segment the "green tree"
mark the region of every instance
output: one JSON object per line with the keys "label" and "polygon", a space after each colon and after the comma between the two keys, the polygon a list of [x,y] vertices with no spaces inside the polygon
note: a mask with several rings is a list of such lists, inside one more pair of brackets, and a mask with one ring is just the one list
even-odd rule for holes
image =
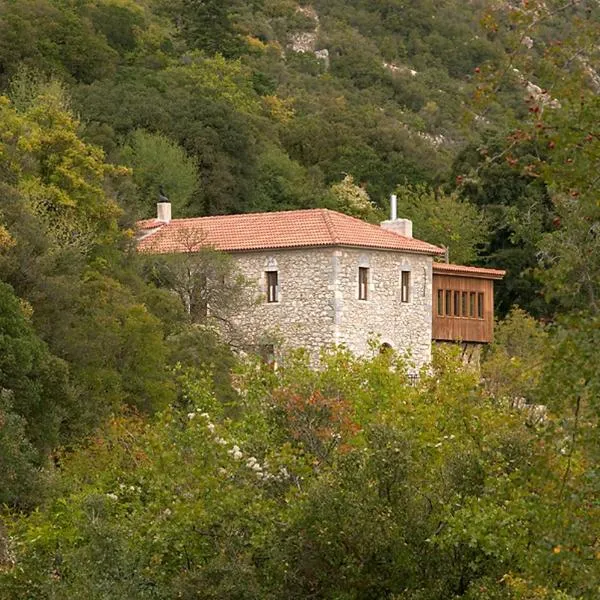
{"label": "green tree", "polygon": [[361,219],[373,222],[379,219],[382,215],[376,211],[374,204],[372,203],[366,190],[354,183],[354,178],[350,175],[346,175],[341,182],[332,186],[331,190],[336,202],[336,209],[342,212]]}
{"label": "green tree", "polygon": [[543,372],[548,359],[549,343],[548,334],[540,324],[520,308],[515,307],[503,320],[496,323],[493,343],[486,349],[481,367],[481,371],[486,387],[495,400],[517,406],[526,402],[533,403],[538,390]]}
{"label": "green tree", "polygon": [[87,83],[114,73],[119,55],[108,43],[103,35],[96,32],[91,22],[77,13],[74,6],[45,0],[26,0],[18,2],[3,0],[0,4],[0,60],[2,75],[0,82],[4,87],[12,76],[16,74],[22,64],[36,69],[47,75],[56,74]]}
{"label": "green tree", "polygon": [[[40,474],[40,456],[27,437],[25,431],[26,423],[24,418],[12,409],[11,399],[12,391],[3,389],[0,393],[0,453],[1,481],[0,501],[5,505],[23,509],[33,507],[43,496],[45,492],[43,479]],[[8,542],[0,531],[0,566],[6,559]]]}
{"label": "green tree", "polygon": [[424,186],[397,188],[398,204],[398,215],[413,220],[415,235],[432,243],[448,248],[451,261],[458,263],[471,263],[477,260],[487,241],[487,222],[483,215],[475,206],[453,194],[445,194],[440,190],[436,191]]}
{"label": "green tree", "polygon": [[[78,123],[68,109],[64,89],[54,81],[29,94],[20,94],[19,110],[2,96],[0,110],[0,127],[3,133],[0,168],[5,176],[2,191],[7,202],[3,206],[3,220],[10,239],[0,256],[0,273],[33,308],[32,324],[53,353],[68,363],[74,399],[59,417],[60,441],[68,442],[84,434],[124,403],[151,412],[168,402],[172,394],[166,369],[167,349],[161,324],[136,297],[134,289],[144,288],[125,254],[126,238],[118,231],[117,222],[120,210],[112,193],[116,181],[127,172],[106,163],[102,150],[83,141],[78,135]],[[56,425],[49,414],[46,422],[50,428]],[[20,410],[15,399],[12,406]],[[62,371],[56,366],[56,377]]]}
{"label": "green tree", "polygon": [[63,423],[73,403],[73,395],[69,385],[67,365],[50,353],[46,345],[39,339],[25,313],[27,306],[19,301],[8,284],[0,282],[0,428],[1,498],[2,502],[26,507],[32,505],[41,491],[42,477],[39,470],[46,462],[50,450],[58,444],[64,433]]}
{"label": "green tree", "polygon": [[119,154],[121,161],[132,169],[132,177],[139,190],[139,211],[143,217],[151,216],[155,210],[155,203],[158,198],[161,185],[173,206],[174,216],[181,218],[187,214],[187,208],[198,188],[198,172],[194,162],[179,145],[160,134],[152,134],[142,130],[135,130],[130,137],[129,141],[121,150]]}
{"label": "green tree", "polygon": [[253,201],[246,209],[250,211],[261,211],[311,208],[319,205],[326,195],[319,181],[315,176],[296,161],[291,159],[278,145],[270,144],[257,156],[257,178]]}
{"label": "green tree", "polygon": [[[539,598],[594,598],[598,586],[593,525],[598,513],[583,468],[591,455],[556,452],[566,444],[560,416],[549,413],[545,428],[528,427],[523,413],[490,403],[473,372],[461,367],[458,352],[439,353],[416,386],[409,385],[402,360],[393,354],[374,351],[373,358],[356,358],[344,350],[323,353],[323,369],[312,369],[305,354],[292,355],[278,371],[251,361],[238,372],[236,384],[241,393],[234,411],[216,401],[208,380],[178,369],[174,374],[180,401],[151,421],[127,416],[114,419],[86,446],[63,458],[59,497],[49,500],[42,510],[11,522],[9,533],[16,542],[15,566],[0,572],[0,581],[8,599],[24,594],[103,598],[107,588],[114,598],[144,598],[150,588],[155,597],[196,597],[200,588],[206,597],[301,599],[310,594],[325,598],[401,597],[434,600],[447,597],[521,600]],[[571,459],[568,487],[562,491],[565,465]]]}
{"label": "green tree", "polygon": [[126,135],[131,131],[140,128],[150,131],[160,131],[170,139],[178,143],[196,164],[199,172],[199,188],[188,208],[189,214],[198,215],[227,213],[242,210],[253,197],[256,183],[256,153],[259,121],[268,132],[269,126],[252,112],[261,110],[259,100],[239,64],[231,64],[220,59],[199,59],[191,65],[177,65],[157,73],[151,69],[125,68],[117,79],[98,82],[86,88],[80,88],[76,94],[77,104],[92,122],[109,125],[118,133]]}
{"label": "green tree", "polygon": [[[590,308],[597,310],[596,300],[597,245],[594,224],[599,218],[597,203],[598,181],[589,175],[595,170],[600,155],[596,125],[599,107],[594,76],[598,67],[598,56],[594,41],[598,35],[597,6],[581,7],[572,3],[544,5],[536,2],[522,6],[514,13],[512,27],[504,33],[513,50],[501,68],[483,70],[479,87],[478,98],[484,108],[512,87],[525,86],[527,93],[522,95],[519,105],[520,123],[511,123],[512,130],[500,152],[490,155],[490,162],[505,161],[518,168],[520,174],[540,182],[529,185],[529,199],[538,200],[532,207],[533,217],[526,213],[524,221],[532,220],[540,269],[538,274],[543,284],[546,297],[564,310]],[[490,18],[491,26],[499,28],[503,21]],[[524,38],[537,39],[537,43],[523,45]],[[559,38],[553,38],[552,30]]]}
{"label": "green tree", "polygon": [[244,307],[250,306],[255,300],[252,287],[239,271],[230,255],[205,247],[202,233],[191,229],[180,232],[179,242],[187,251],[176,255],[152,255],[145,260],[147,273],[150,280],[157,285],[173,292],[179,297],[185,313],[192,323],[212,324],[220,327],[226,339],[235,338],[235,321],[243,312]]}
{"label": "green tree", "polygon": [[163,10],[169,14],[176,24],[179,33],[190,47],[202,50],[211,56],[218,53],[229,58],[239,56],[244,47],[243,39],[235,29],[231,13],[239,2],[228,0],[224,2],[217,0],[177,0],[177,2],[163,2]]}
{"label": "green tree", "polygon": [[526,168],[536,157],[545,155],[546,149],[540,144],[525,141],[522,132],[514,135],[489,134],[478,144],[471,145],[459,153],[453,166],[453,176],[456,187],[456,193],[466,200],[476,205],[487,218],[489,225],[488,243],[484,260],[489,266],[505,269],[507,273],[496,294],[498,312],[505,315],[515,303],[535,316],[551,316],[556,306],[544,298],[541,282],[537,274],[539,245],[544,235],[554,229],[555,212],[546,183]]}

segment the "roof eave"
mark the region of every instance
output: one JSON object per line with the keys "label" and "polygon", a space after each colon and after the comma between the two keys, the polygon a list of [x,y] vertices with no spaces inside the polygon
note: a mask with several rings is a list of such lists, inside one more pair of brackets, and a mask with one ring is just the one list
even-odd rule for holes
{"label": "roof eave", "polygon": [[434,262],[433,271],[434,275],[449,275],[457,277],[496,280],[502,280],[506,273],[505,271],[499,272],[464,271],[448,269],[437,269]]}
{"label": "roof eave", "polygon": [[[302,250],[332,248],[344,248],[366,250],[374,250],[410,254],[416,254],[428,256],[438,256],[444,253],[444,250],[436,251],[425,249],[412,249],[394,248],[354,244],[327,244],[266,246],[262,247],[242,248],[217,248],[208,244],[202,248],[210,249],[228,253],[237,253],[260,252],[275,250]],[[153,240],[148,240],[148,243],[140,246],[138,243],[138,251],[143,252],[162,254],[180,254],[186,252],[185,250],[163,250],[159,248],[144,247],[151,244]],[[140,239],[140,242],[151,236],[154,232]]]}
{"label": "roof eave", "polygon": [[439,256],[444,254],[444,250],[439,249],[435,251],[427,249],[416,249],[394,248],[379,246],[366,245],[342,243],[325,243],[321,244],[313,244],[309,245],[305,244],[291,245],[269,246],[249,248],[222,249],[223,252],[261,252],[271,250],[295,250],[325,248],[343,248],[367,250],[377,250],[391,252]]}

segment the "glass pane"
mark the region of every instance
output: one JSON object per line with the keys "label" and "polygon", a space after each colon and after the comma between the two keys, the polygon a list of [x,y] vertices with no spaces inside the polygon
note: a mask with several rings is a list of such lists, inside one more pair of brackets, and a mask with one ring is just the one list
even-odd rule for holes
{"label": "glass pane", "polygon": [[441,317],[444,313],[444,308],[443,304],[444,298],[444,294],[443,290],[439,289],[437,291],[437,314]]}
{"label": "glass pane", "polygon": [[410,272],[406,271],[402,271],[401,276],[401,302],[408,302],[409,300],[410,273]]}
{"label": "glass pane", "polygon": [[460,292],[456,291],[454,293],[454,316],[460,316]]}
{"label": "glass pane", "polygon": [[461,316],[466,317],[468,316],[468,311],[467,307],[468,303],[468,292],[462,292]]}
{"label": "glass pane", "polygon": [[478,318],[483,319],[484,317],[484,294],[482,293],[478,293]]}
{"label": "glass pane", "polygon": [[475,316],[476,292],[472,292],[470,293],[470,297],[469,316],[472,318],[476,317]]}
{"label": "glass pane", "polygon": [[268,302],[278,302],[278,273],[275,271],[268,271],[267,274],[267,298]]}
{"label": "glass pane", "polygon": [[450,290],[446,290],[445,293],[445,313],[448,317],[452,314],[451,309],[452,301],[451,303],[452,297],[452,293]]}
{"label": "glass pane", "polygon": [[359,267],[359,299],[363,300],[367,300],[368,284],[368,268],[364,267]]}

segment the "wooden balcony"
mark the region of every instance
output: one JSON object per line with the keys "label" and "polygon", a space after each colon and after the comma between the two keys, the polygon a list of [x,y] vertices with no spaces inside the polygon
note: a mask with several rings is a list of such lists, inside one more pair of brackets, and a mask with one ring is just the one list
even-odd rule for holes
{"label": "wooden balcony", "polygon": [[441,263],[433,263],[433,297],[432,338],[438,341],[489,343],[493,338],[494,314],[494,280],[502,279],[506,271]]}

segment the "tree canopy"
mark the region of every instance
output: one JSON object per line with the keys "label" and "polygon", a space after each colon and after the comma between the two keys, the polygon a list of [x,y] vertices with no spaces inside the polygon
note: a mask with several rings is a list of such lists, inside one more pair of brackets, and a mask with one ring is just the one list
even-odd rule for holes
{"label": "tree canopy", "polygon": [[[532,0],[520,3],[380,0],[316,0],[310,5],[289,0],[22,0],[0,0],[0,594],[1,598],[165,599],[169,598],[465,600],[594,600],[600,596],[598,528],[600,379],[597,364],[600,283],[599,6],[591,1]],[[480,372],[462,366],[457,349],[439,348],[416,384],[407,377],[405,358],[388,351],[357,358],[343,348],[325,349],[319,370],[299,351],[276,368],[241,350],[233,329],[218,328],[245,298],[246,284],[229,258],[209,250],[178,257],[143,258],[135,254],[133,221],[152,216],[160,189],[172,200],[175,217],[326,206],[375,223],[385,218],[389,194],[397,193],[400,216],[413,219],[416,236],[449,248],[450,260],[508,269],[507,279],[498,286],[496,339],[483,353]]]}

